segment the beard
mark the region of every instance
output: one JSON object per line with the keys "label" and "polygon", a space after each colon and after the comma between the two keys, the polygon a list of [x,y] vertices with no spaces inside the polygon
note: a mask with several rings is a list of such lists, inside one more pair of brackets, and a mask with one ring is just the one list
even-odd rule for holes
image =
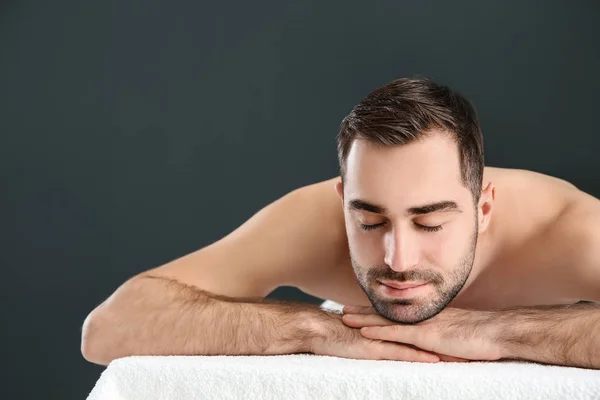
{"label": "beard", "polygon": [[[429,269],[421,269],[398,272],[393,270],[386,265],[380,267],[364,268],[357,263],[354,257],[350,254],[352,264],[358,283],[369,299],[376,311],[385,318],[400,323],[415,324],[431,318],[440,312],[456,297],[463,287],[469,276],[473,266],[478,236],[477,224],[468,248],[457,265],[447,277]],[[377,293],[380,280],[387,280],[403,282],[415,281],[428,283],[434,290],[434,294],[426,298],[414,297],[391,299],[382,299]]]}

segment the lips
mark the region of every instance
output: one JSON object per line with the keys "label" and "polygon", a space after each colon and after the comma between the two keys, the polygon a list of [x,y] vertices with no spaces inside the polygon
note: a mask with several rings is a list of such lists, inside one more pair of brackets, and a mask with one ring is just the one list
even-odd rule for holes
{"label": "lips", "polygon": [[402,290],[403,289],[407,289],[424,285],[427,283],[399,283],[391,281],[382,281],[381,283],[385,285],[393,288]]}

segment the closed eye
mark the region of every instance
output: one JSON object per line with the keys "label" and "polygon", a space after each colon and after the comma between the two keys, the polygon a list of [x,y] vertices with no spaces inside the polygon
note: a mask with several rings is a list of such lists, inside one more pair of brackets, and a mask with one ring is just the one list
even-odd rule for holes
{"label": "closed eye", "polygon": [[361,223],[359,223],[360,230],[361,229],[366,231],[375,229],[385,224],[383,223],[374,224],[370,225],[366,225]]}
{"label": "closed eye", "polygon": [[427,226],[418,224],[414,224],[416,225],[421,229],[426,231],[429,232],[436,232],[442,229],[442,227],[441,225],[435,226]]}
{"label": "closed eye", "polygon": [[[427,232],[436,232],[442,229],[442,225],[434,226],[428,226],[415,223],[415,224],[418,228]],[[359,223],[360,230],[361,229],[367,231],[376,229],[384,225],[386,223],[381,223],[369,225],[364,225],[366,224]]]}

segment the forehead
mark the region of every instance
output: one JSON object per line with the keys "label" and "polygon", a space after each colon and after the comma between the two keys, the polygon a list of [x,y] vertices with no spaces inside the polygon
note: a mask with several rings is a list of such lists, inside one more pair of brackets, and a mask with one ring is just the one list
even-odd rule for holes
{"label": "forehead", "polygon": [[464,196],[469,192],[462,183],[460,173],[460,160],[456,143],[448,136],[439,134],[406,145],[396,146],[383,146],[360,140],[354,140],[347,159],[344,191],[346,196],[385,203],[393,202],[402,204],[426,202],[440,200],[447,200],[449,196],[454,196],[457,201],[464,201]]}

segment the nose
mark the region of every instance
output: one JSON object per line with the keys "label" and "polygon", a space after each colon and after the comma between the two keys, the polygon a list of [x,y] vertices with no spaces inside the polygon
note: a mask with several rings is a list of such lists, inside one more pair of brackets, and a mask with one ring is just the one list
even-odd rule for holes
{"label": "nose", "polygon": [[419,250],[417,241],[415,235],[408,231],[403,230],[401,233],[399,229],[395,228],[387,232],[385,239],[385,257],[384,262],[392,269],[399,272],[412,269],[419,263]]}

